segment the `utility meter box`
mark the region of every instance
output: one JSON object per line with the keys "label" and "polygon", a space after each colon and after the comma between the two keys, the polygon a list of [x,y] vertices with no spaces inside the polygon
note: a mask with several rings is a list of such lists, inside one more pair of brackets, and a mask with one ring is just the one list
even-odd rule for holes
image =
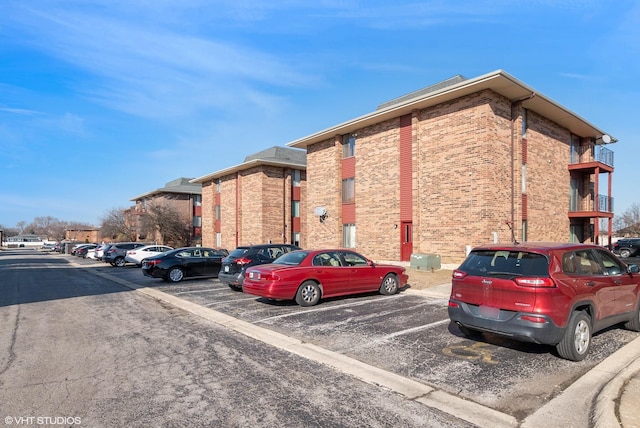
{"label": "utility meter box", "polygon": [[420,270],[430,270],[441,269],[441,259],[439,255],[427,254],[413,253],[410,258],[410,267]]}

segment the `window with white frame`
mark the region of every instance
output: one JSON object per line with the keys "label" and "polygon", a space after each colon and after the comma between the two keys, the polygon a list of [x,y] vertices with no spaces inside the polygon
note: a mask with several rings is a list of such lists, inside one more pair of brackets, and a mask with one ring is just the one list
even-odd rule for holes
{"label": "window with white frame", "polygon": [[356,134],[345,134],[342,138],[342,147],[343,145],[342,158],[346,158],[355,156],[355,152]]}
{"label": "window with white frame", "polygon": [[293,170],[292,173],[292,185],[295,187],[300,187],[301,183],[301,171],[299,170]]}
{"label": "window with white frame", "polygon": [[343,248],[356,248],[356,224],[343,224]]}
{"label": "window with white frame", "polygon": [[292,212],[292,217],[300,217],[300,201],[292,201],[292,206],[291,204]]}
{"label": "window with white frame", "polygon": [[355,202],[355,178],[351,177],[352,178],[347,178],[342,180],[342,203],[351,203]]}
{"label": "window with white frame", "polygon": [[292,238],[292,244],[298,246],[300,246],[300,241],[301,237],[300,232],[293,232],[292,235],[291,240]]}

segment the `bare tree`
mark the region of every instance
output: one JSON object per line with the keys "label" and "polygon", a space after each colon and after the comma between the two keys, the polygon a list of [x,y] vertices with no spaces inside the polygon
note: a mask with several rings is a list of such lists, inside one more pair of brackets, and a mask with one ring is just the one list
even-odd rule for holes
{"label": "bare tree", "polygon": [[115,240],[125,240],[136,241],[136,233],[127,223],[124,211],[122,208],[113,208],[106,213],[101,219],[101,233],[103,237]]}
{"label": "bare tree", "polygon": [[634,236],[632,237],[640,236],[640,204],[635,203],[619,216],[615,218],[614,222],[616,233],[625,236]]}
{"label": "bare tree", "polygon": [[35,217],[32,223],[27,226],[27,229],[33,230],[36,235],[45,236],[47,237],[47,239],[60,241],[64,239],[65,235],[65,230],[69,227],[67,222],[58,219],[50,216],[44,217]]}
{"label": "bare tree", "polygon": [[167,245],[171,245],[177,247],[190,245],[191,235],[191,228],[189,223],[189,219],[179,213],[177,209],[169,205],[159,204],[147,205],[147,209],[141,220],[141,233],[145,235],[147,240],[153,239]]}
{"label": "bare tree", "polygon": [[27,223],[24,221],[19,221],[16,225],[17,230],[18,228],[18,234],[23,234],[27,226]]}

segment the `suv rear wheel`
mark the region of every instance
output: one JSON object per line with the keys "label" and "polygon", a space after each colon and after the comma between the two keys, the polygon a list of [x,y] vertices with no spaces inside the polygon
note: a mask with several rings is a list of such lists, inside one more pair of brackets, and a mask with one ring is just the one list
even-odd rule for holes
{"label": "suv rear wheel", "polygon": [[563,358],[573,361],[580,361],[584,359],[589,351],[591,340],[591,319],[587,313],[583,311],[575,311],[571,315],[561,342],[556,347],[558,354]]}
{"label": "suv rear wheel", "polygon": [[633,318],[624,324],[625,328],[629,330],[639,332],[640,330],[640,301],[639,303],[638,301],[636,310],[634,312]]}
{"label": "suv rear wheel", "polygon": [[122,267],[125,266],[126,263],[123,257],[117,257],[114,261],[114,266],[118,267]]}
{"label": "suv rear wheel", "polygon": [[629,258],[631,254],[631,250],[627,249],[623,249],[619,251],[621,258]]}

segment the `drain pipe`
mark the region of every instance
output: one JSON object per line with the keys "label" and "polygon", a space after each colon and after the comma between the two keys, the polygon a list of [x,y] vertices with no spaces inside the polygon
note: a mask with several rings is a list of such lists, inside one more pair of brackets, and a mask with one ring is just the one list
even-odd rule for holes
{"label": "drain pipe", "polygon": [[520,106],[524,101],[529,100],[535,97],[535,92],[531,92],[531,94],[511,101],[511,146],[510,150],[511,162],[511,217],[510,221],[511,239],[512,243],[517,243],[515,232],[515,192],[516,194],[515,185],[515,132],[514,128],[515,122],[517,116],[516,111],[516,105]]}

